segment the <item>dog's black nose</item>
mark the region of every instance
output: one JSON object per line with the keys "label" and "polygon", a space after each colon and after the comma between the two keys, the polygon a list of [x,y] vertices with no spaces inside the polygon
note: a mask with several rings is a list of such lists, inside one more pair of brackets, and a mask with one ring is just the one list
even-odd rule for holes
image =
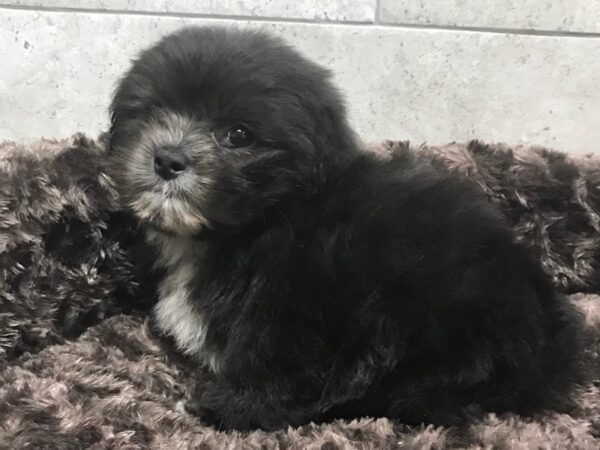
{"label": "dog's black nose", "polygon": [[171,147],[160,147],[154,150],[154,169],[157,174],[167,181],[175,178],[186,170],[189,165],[190,161],[183,151],[179,149]]}

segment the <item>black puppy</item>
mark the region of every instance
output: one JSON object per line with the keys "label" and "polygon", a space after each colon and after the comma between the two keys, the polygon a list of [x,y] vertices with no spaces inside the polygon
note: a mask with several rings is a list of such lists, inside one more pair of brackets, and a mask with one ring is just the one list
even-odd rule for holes
{"label": "black puppy", "polygon": [[200,385],[185,409],[222,428],[273,429],[315,421],[363,416],[386,416],[410,423],[452,424],[487,411],[528,413],[561,400],[569,384],[577,329],[572,311],[556,293],[531,252],[517,242],[497,210],[464,182],[435,170],[423,158],[404,150],[386,160],[362,152],[346,120],[345,107],[327,72],[275,38],[259,32],[190,27],[169,36],[141,54],[118,86],[112,106],[111,148],[115,179],[125,204],[147,227],[148,240],[158,249],[158,263],[165,271],[154,313],[156,324],[182,351],[212,371],[212,380]]}

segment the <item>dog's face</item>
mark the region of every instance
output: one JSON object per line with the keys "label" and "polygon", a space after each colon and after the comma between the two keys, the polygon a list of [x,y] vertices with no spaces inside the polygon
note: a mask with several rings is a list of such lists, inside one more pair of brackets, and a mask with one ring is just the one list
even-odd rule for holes
{"label": "dog's face", "polygon": [[165,232],[192,235],[221,227],[240,227],[261,219],[269,211],[311,195],[350,159],[356,148],[353,134],[347,124],[342,99],[330,83],[328,72],[309,61],[280,41],[262,33],[211,28],[188,28],[166,37],[155,46],[143,52],[120,83],[111,106],[112,119],[110,145],[113,173],[123,200],[140,219]]}

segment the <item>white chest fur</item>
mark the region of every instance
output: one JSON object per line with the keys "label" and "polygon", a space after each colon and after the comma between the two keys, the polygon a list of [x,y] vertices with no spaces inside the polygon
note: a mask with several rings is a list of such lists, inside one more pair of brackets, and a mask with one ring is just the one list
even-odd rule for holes
{"label": "white chest fur", "polygon": [[160,284],[158,290],[159,302],[155,305],[154,312],[157,326],[164,332],[173,337],[178,348],[186,354],[198,360],[217,373],[219,367],[218,358],[214,352],[209,352],[205,346],[207,327],[205,321],[200,313],[193,305],[191,300],[193,279],[199,276],[199,262],[202,252],[201,244],[190,239],[181,237],[170,237],[154,232],[148,232],[148,240],[158,248],[159,254],[158,264],[166,269],[166,275]]}

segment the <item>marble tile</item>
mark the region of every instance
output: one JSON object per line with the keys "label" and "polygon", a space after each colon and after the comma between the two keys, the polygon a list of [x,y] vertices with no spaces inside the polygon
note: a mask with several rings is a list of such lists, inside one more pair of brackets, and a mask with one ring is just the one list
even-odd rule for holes
{"label": "marble tile", "polygon": [[429,0],[425,1],[407,0],[380,0],[380,20],[385,23],[411,24],[509,29],[561,31],[600,33],[600,0]]}
{"label": "marble tile", "polygon": [[117,79],[127,69],[130,60],[139,50],[166,33],[185,25],[220,24],[226,26],[261,27],[283,37],[307,55],[333,70],[337,82],[346,95],[352,123],[365,140],[409,139],[415,142],[442,143],[476,138],[511,143],[534,143],[579,153],[593,152],[600,147],[600,39],[553,37],[344,25],[257,22],[126,15],[5,10],[0,16],[0,124],[0,139],[35,138],[41,136],[67,136],[78,130],[94,135],[107,127],[109,100]]}

